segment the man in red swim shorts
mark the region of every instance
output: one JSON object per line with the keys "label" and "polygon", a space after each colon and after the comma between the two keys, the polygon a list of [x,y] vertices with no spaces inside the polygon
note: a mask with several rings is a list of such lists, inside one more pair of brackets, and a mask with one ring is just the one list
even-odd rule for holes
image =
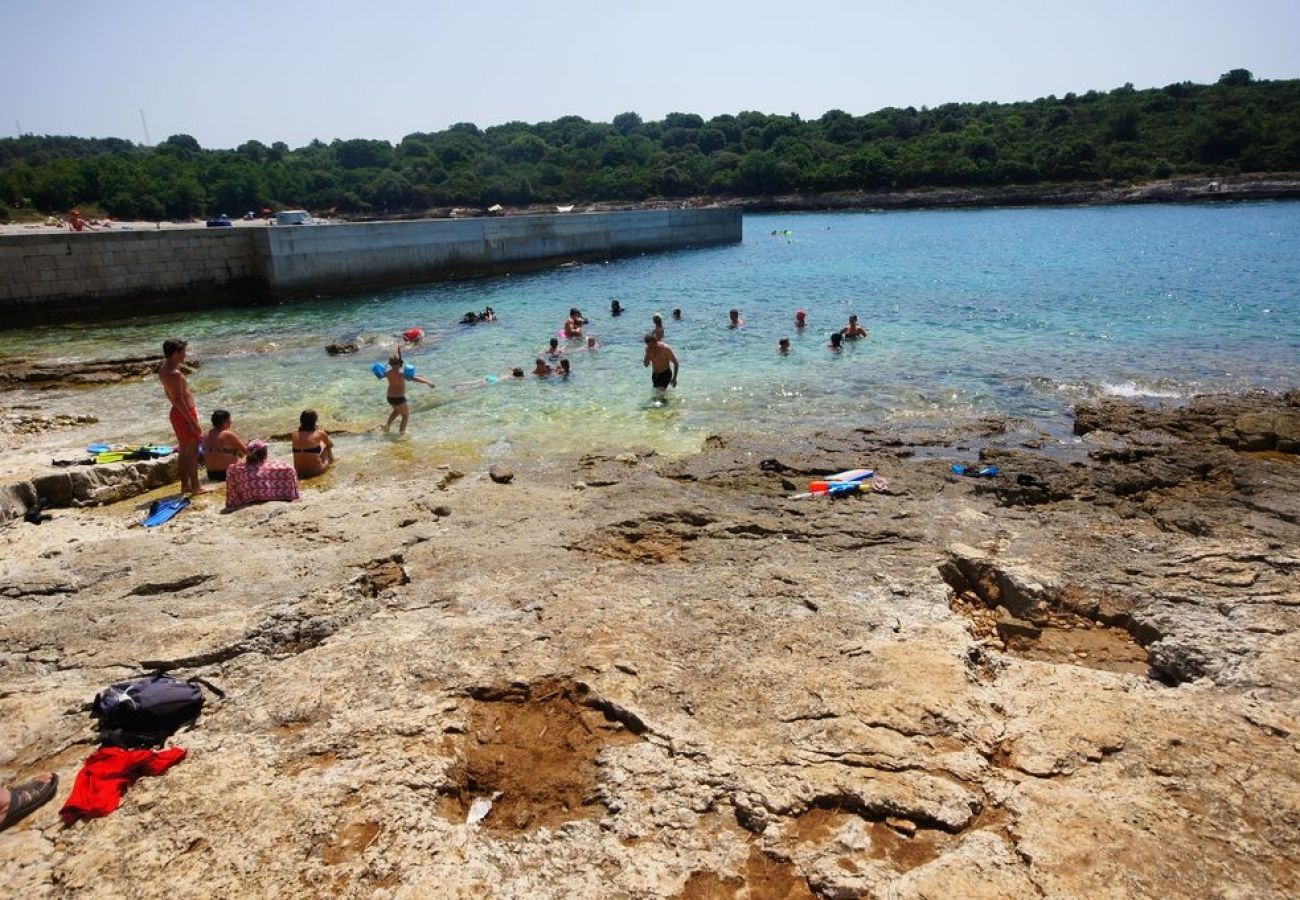
{"label": "man in red swim shorts", "polygon": [[180,478],[183,493],[194,495],[207,492],[199,483],[198,468],[198,453],[203,431],[197,412],[195,400],[181,367],[186,357],[187,342],[179,339],[168,339],[163,342],[164,363],[159,372],[159,377],[171,405],[169,418],[178,443]]}

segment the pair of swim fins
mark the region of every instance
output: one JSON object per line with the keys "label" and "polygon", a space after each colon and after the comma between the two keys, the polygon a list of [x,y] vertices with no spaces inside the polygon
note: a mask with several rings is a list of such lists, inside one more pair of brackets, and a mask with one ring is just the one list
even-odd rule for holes
{"label": "pair of swim fins", "polygon": [[[98,451],[88,448],[94,455],[94,463],[99,464],[155,459],[167,456],[174,452],[170,446],[158,445],[160,446],[146,446]],[[104,445],[91,445],[95,447]]]}

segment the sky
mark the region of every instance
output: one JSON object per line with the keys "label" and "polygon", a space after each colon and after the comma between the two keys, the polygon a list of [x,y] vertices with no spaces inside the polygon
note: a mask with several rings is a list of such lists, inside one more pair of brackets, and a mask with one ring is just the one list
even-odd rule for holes
{"label": "sky", "polygon": [[220,3],[148,0],[0,0],[0,34],[8,61],[0,85],[0,137],[24,133],[127,138],[154,144],[177,132],[192,135],[205,147],[230,148],[250,139],[300,146],[312,140],[363,137],[397,141],[407,134],[471,121],[482,127],[513,121],[538,122],[573,114],[598,122],[630,110],[651,121],[675,110],[709,116],[751,110],[815,118],[831,108],[859,115],[888,106],[935,106],[947,102],[1012,101],[1122,86],[1157,87],[1182,80],[1212,84],[1223,72],[1244,67],[1261,79],[1300,78],[1300,3],[1295,0],[1100,0],[849,2],[809,0],[655,0],[552,0],[536,4],[519,0],[224,0]]}

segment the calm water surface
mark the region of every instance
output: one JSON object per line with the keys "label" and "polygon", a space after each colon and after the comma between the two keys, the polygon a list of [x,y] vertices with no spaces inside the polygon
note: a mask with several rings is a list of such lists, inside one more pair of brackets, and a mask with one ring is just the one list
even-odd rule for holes
{"label": "calm water surface", "polygon": [[[279,307],[203,312],[110,324],[0,333],[0,353],[74,359],[156,351],[164,336],[184,335],[203,366],[192,380],[204,419],[214,407],[230,408],[244,437],[289,431],[303,407],[317,408],[325,428],[367,432],[387,416],[383,385],[368,372],[406,327],[420,325],[429,337],[409,358],[438,389],[411,385],[414,414],[410,437],[401,443],[370,434],[350,439],[357,450],[375,449],[399,461],[447,452],[531,455],[558,448],[645,444],[670,452],[694,450],[707,434],[737,430],[775,434],[817,425],[959,420],[995,412],[1024,416],[1060,432],[1071,403],[1105,394],[1181,397],[1194,392],[1294,386],[1300,351],[1300,203],[745,216],[744,243],[492,279],[353,295]],[[155,382],[82,393],[104,424],[103,439],[142,440],[166,438],[166,408]],[[517,364],[527,369],[572,305],[583,309],[602,345],[595,353],[569,348],[575,374],[570,381],[484,382]],[[684,309],[684,322],[667,322],[667,338],[683,362],[680,387],[665,406],[653,406],[641,339],[655,310],[667,316],[674,306]],[[836,356],[826,349],[827,334],[856,311],[872,335]],[[455,324],[465,311],[493,305],[502,321],[472,328]],[[364,343],[360,355],[329,358],[323,346],[345,338]],[[799,306],[809,312],[809,329],[796,333],[791,318]],[[746,326],[726,329],[727,309],[740,308]],[[781,335],[793,341],[789,357],[775,352]],[[619,319],[607,313],[614,297],[628,309]]]}

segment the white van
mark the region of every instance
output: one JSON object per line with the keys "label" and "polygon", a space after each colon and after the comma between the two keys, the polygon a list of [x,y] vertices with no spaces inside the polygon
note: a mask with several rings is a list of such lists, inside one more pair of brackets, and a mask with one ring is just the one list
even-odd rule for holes
{"label": "white van", "polygon": [[289,210],[276,212],[276,225],[299,225],[312,224],[313,221],[310,213],[304,210]]}

